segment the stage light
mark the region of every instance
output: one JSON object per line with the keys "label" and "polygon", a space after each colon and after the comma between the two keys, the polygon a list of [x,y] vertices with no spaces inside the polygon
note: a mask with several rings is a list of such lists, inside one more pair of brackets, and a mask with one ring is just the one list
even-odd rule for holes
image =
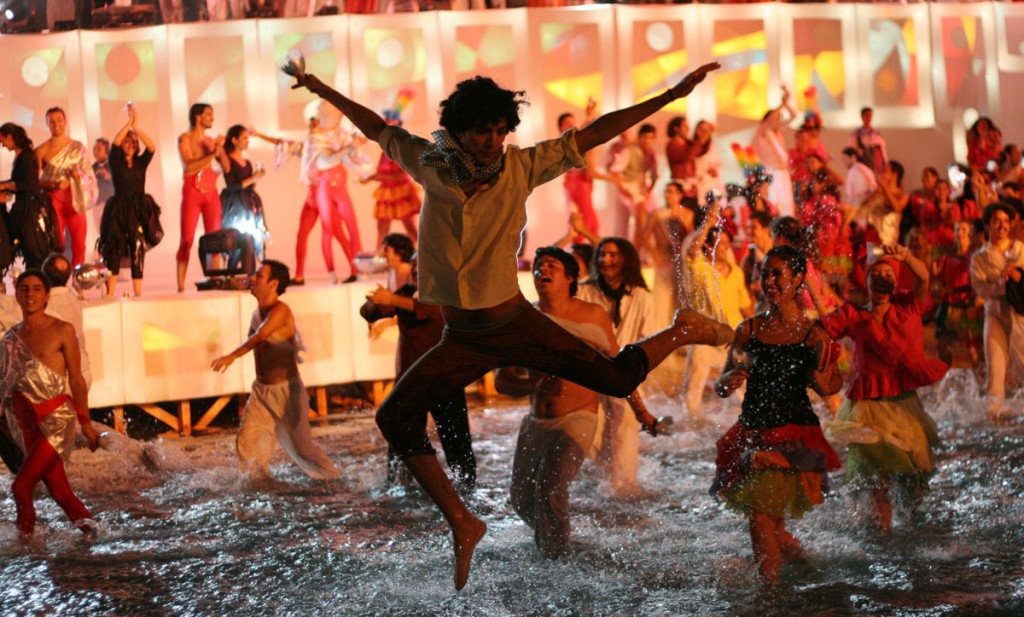
{"label": "stage light", "polygon": [[252,236],[231,228],[225,228],[200,237],[198,251],[201,268],[208,280],[198,283],[197,288],[201,290],[216,289],[244,289],[245,279],[234,281],[231,277],[250,276],[256,272],[256,260],[254,242]]}
{"label": "stage light", "polygon": [[0,24],[0,30],[4,33],[22,33],[41,32],[45,25],[45,15],[42,23],[39,23],[39,13],[25,0],[11,0],[7,2],[0,3],[0,16],[3,20]]}
{"label": "stage light", "polygon": [[3,14],[4,18],[9,22],[21,22],[27,20],[28,14],[27,8],[22,0],[13,0],[5,4]]}

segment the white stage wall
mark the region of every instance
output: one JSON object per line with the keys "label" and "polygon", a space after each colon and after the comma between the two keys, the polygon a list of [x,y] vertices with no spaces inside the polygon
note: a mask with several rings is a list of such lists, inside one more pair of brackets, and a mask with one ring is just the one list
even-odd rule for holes
{"label": "white stage wall", "polygon": [[[527,90],[532,103],[511,142],[525,144],[555,134],[555,116],[566,110],[580,115],[590,95],[608,110],[657,94],[699,63],[717,59],[724,67],[688,99],[674,103],[653,118],[660,131],[675,114],[715,121],[728,179],[739,179],[740,171],[729,151],[730,142],[748,143],[756,120],[779,101],[780,85],[788,84],[801,108],[805,88],[814,83],[825,121],[824,143],[836,155],[859,120],[859,107],[873,105],[876,124],[887,138],[891,157],[905,162],[911,187],[925,164],[943,167],[953,159],[965,159],[964,127],[979,114],[991,116],[1003,129],[1005,144],[1024,140],[1015,121],[1024,109],[1018,93],[1024,90],[1024,7],[1003,3],[880,5],[768,4],[746,5],[583,6],[573,8],[435,12],[185,24],[128,29],[0,36],[0,117],[24,125],[37,144],[48,137],[43,112],[53,104],[67,109],[71,135],[85,141],[112,136],[124,121],[124,103],[130,98],[140,109],[141,126],[158,141],[158,157],[149,174],[149,189],[163,207],[166,238],[147,258],[147,278],[171,285],[179,229],[180,175],[175,138],[187,128],[188,105],[201,100],[215,106],[215,133],[223,134],[234,122],[254,126],[264,133],[301,141],[304,135],[303,111],[313,96],[290,88],[290,82],[277,68],[277,61],[292,46],[305,51],[308,69],[377,110],[389,107],[398,88],[412,88],[416,95],[404,121],[411,130],[425,135],[436,127],[436,104],[457,80],[477,74],[490,75],[504,85]],[[294,159],[259,182],[273,238],[268,254],[293,264],[297,216],[304,194]],[[529,203],[529,249],[556,239],[564,231],[565,209],[559,181],[539,189]],[[372,212],[372,188],[351,178],[349,188],[358,209],[364,250],[372,250],[376,235]],[[612,233],[609,189],[599,184],[596,199],[606,234]],[[324,275],[317,230],[310,240],[309,275]],[[249,157],[271,168],[272,149],[254,139]],[[0,177],[9,175],[11,156],[0,154]],[[202,277],[194,258],[189,273],[190,283]],[[375,161],[379,151],[371,143],[364,149]]]}

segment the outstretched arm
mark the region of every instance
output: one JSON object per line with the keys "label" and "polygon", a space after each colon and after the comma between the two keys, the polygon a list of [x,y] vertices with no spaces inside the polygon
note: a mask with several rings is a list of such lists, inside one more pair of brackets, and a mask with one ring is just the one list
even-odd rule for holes
{"label": "outstretched arm", "polygon": [[604,114],[577,132],[575,136],[578,151],[584,153],[616,137],[645,119],[676,99],[688,96],[698,84],[704,80],[708,73],[721,67],[716,62],[703,65],[687,75],[683,80],[660,95],[626,108]]}
{"label": "outstretched arm", "polygon": [[325,84],[314,75],[307,73],[296,77],[297,82],[292,88],[304,87],[324,100],[332,104],[353,122],[353,123],[367,138],[377,142],[380,131],[388,125],[382,117],[372,110],[356,102],[333,89]]}

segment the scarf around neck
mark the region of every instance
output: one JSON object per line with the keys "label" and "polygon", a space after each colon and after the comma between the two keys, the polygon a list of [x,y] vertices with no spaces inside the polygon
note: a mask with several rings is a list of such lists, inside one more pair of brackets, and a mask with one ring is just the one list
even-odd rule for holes
{"label": "scarf around neck", "polygon": [[466,153],[458,142],[445,130],[439,130],[432,133],[435,143],[424,151],[421,155],[420,163],[424,166],[448,170],[454,183],[458,186],[489,180],[500,171],[503,165],[505,156],[504,152],[491,163],[483,167],[479,167],[470,155]]}
{"label": "scarf around neck", "polygon": [[621,322],[621,299],[630,292],[626,285],[621,285],[618,289],[614,289],[609,286],[602,277],[598,277],[597,282],[600,290],[608,299],[612,301],[612,308],[610,316],[614,326],[617,328]]}

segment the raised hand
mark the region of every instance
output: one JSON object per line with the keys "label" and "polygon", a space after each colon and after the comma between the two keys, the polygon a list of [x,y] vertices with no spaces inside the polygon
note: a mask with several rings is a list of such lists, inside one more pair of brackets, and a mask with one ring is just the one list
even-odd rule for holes
{"label": "raised hand", "polygon": [[691,72],[681,81],[669,90],[672,95],[673,99],[676,99],[688,96],[692,92],[696,86],[704,80],[709,73],[722,67],[718,62],[713,62],[704,65]]}

